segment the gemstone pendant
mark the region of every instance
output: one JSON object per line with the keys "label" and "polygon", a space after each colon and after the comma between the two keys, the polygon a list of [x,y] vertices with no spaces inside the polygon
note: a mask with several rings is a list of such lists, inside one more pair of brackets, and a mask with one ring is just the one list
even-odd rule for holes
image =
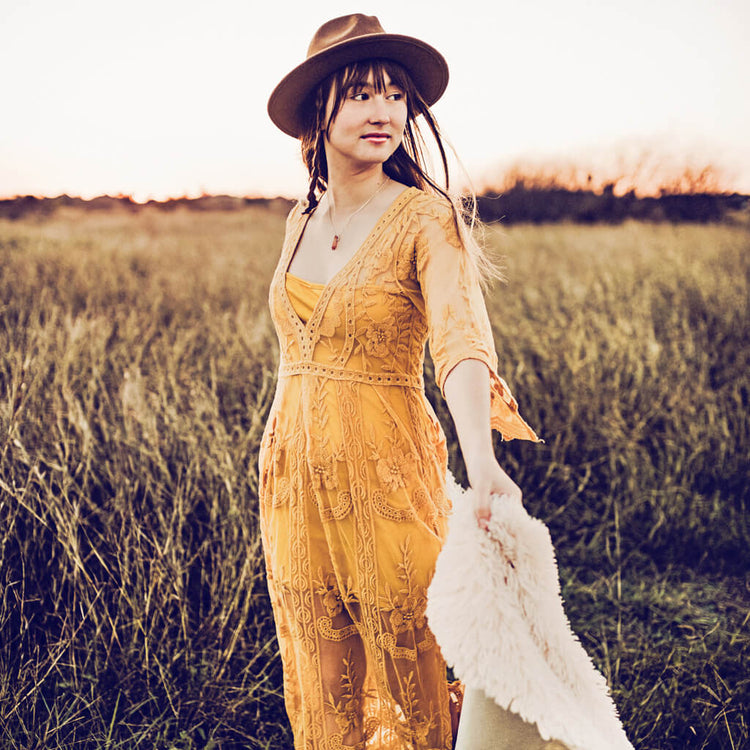
{"label": "gemstone pendant", "polygon": [[334,251],[336,250],[339,242],[339,237],[338,235],[334,235],[333,241],[331,246],[331,250]]}

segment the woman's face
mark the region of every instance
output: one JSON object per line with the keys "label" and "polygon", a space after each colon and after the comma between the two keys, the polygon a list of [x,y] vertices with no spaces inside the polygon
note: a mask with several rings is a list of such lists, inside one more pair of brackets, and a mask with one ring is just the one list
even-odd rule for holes
{"label": "woman's face", "polygon": [[[401,142],[407,118],[407,105],[404,92],[392,82],[385,72],[383,90],[378,92],[371,72],[366,83],[351,88],[345,96],[341,107],[329,127],[325,142],[326,156],[329,169],[336,164],[357,168],[377,163],[383,164],[396,150]],[[329,120],[333,107],[333,95],[331,94],[327,103],[325,122]]]}

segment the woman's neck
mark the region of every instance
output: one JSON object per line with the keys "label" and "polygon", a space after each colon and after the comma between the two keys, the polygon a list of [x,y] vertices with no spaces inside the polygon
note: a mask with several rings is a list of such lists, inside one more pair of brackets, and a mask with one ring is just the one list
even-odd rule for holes
{"label": "woman's neck", "polygon": [[388,179],[384,172],[381,164],[369,165],[366,169],[354,172],[342,172],[337,170],[332,175],[329,170],[329,175],[327,191],[329,198],[329,202],[333,205],[338,216],[346,216],[357,210],[366,201],[382,186],[384,181]]}

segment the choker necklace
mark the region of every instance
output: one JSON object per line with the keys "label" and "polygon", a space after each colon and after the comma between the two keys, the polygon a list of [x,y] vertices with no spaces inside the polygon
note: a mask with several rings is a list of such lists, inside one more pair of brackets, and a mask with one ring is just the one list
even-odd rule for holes
{"label": "choker necklace", "polygon": [[332,212],[333,204],[329,197],[328,215],[330,223],[334,233],[334,235],[331,246],[331,250],[334,251],[337,249],[341,236],[346,229],[353,218],[368,205],[390,180],[390,179],[387,175],[386,178],[372,195],[358,208],[351,214],[340,231],[337,231],[332,218]]}

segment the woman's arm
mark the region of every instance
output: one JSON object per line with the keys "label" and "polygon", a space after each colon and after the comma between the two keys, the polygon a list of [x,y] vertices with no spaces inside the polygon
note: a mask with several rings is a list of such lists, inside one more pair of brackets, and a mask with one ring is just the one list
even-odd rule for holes
{"label": "woman's arm", "polygon": [[490,421],[490,375],[487,365],[479,360],[465,359],[452,368],[444,381],[443,392],[455,425],[470,484],[474,492],[476,504],[475,511],[479,525],[485,528],[491,514],[490,499],[492,494],[504,495],[521,503],[522,491],[498,464],[493,449]]}

